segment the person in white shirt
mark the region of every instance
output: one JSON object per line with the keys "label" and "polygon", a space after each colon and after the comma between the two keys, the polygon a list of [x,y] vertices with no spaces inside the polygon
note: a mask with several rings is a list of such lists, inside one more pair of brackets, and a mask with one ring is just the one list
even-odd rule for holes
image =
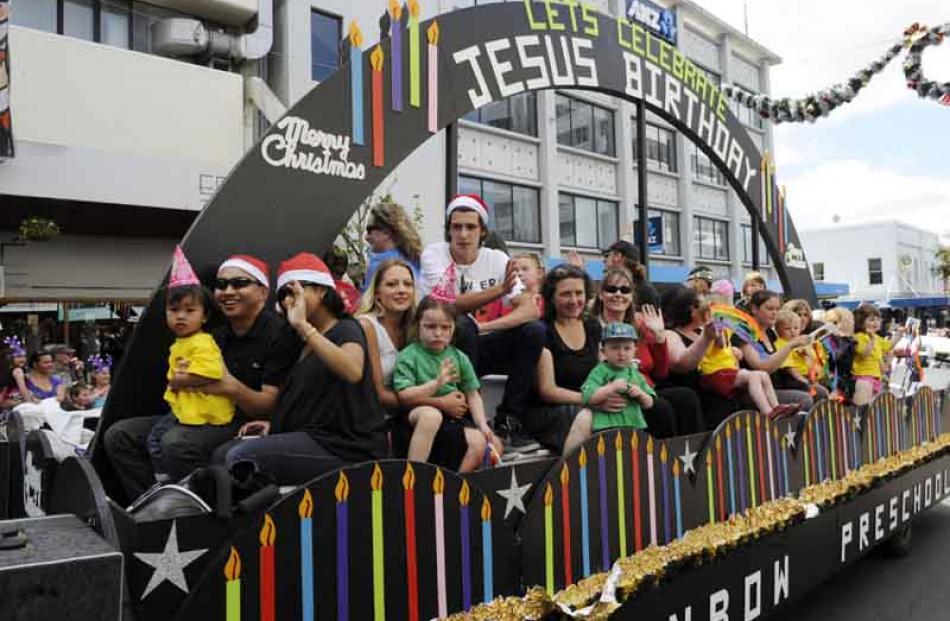
{"label": "person in white shirt", "polygon": [[[479,375],[498,373],[509,376],[503,398],[496,412],[496,426],[515,422],[533,398],[535,389],[535,370],[545,338],[546,331],[533,296],[523,291],[514,264],[504,252],[483,247],[484,240],[488,233],[489,209],[479,195],[467,194],[454,197],[446,209],[445,241],[431,244],[424,249],[420,260],[422,276],[421,289],[423,295],[436,295],[453,301],[460,315],[456,339],[457,346],[471,358]],[[491,321],[491,332],[479,327]]]}

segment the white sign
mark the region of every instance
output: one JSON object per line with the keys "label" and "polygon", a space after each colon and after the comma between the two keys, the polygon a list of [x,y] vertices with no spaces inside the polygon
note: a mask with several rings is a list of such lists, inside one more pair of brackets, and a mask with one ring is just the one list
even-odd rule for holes
{"label": "white sign", "polygon": [[802,249],[798,248],[793,244],[789,242],[785,254],[785,262],[787,267],[799,269],[807,269],[807,263]]}
{"label": "white sign", "polygon": [[284,133],[269,134],[261,143],[261,154],[264,160],[272,166],[290,168],[308,171],[314,174],[335,176],[361,180],[365,179],[365,164],[349,162],[350,136],[329,133],[311,127],[308,121],[299,117],[289,116],[280,120],[276,127]]}

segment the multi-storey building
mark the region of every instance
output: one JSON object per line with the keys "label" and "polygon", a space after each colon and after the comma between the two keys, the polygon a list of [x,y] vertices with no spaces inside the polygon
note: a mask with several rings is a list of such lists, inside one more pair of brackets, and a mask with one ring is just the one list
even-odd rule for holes
{"label": "multi-storey building", "polygon": [[[340,65],[340,41],[356,21],[369,46],[379,37],[377,22],[388,4],[382,0],[34,0],[13,3],[10,32],[12,114],[16,156],[0,164],[0,260],[5,272],[5,298],[22,300],[143,299],[166,267],[173,244],[233,166],[267,126]],[[638,211],[635,105],[590,91],[551,91],[520,95],[484,106],[456,124],[457,141],[440,132],[404,162],[380,188],[408,206],[420,206],[425,214],[424,241],[440,238],[446,188],[480,192],[494,208],[493,224],[512,249],[527,249],[551,257],[573,249],[592,259],[617,238],[633,238]],[[691,265],[709,265],[719,276],[737,278],[752,267],[752,235],[746,210],[705,155],[669,124],[649,113],[645,122],[653,279],[680,281]],[[659,0],[659,4],[629,0],[593,0],[597,10],[642,20],[663,9],[666,35],[716,83],[736,83],[754,92],[769,92],[769,68],[780,58],[689,0]],[[46,242],[21,241],[15,234],[21,220],[34,213],[59,223],[63,235]],[[762,151],[773,151],[771,126],[743,109],[734,109]],[[420,0],[422,16],[463,8],[486,0]],[[764,272],[771,277],[763,248]]]}

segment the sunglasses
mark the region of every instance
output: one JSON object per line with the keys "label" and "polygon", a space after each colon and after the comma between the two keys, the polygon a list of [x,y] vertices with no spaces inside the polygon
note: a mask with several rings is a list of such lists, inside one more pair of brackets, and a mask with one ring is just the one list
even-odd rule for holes
{"label": "sunglasses", "polygon": [[242,277],[238,277],[236,278],[219,278],[214,281],[214,286],[216,290],[222,291],[227,290],[229,286],[236,290],[240,290],[252,285],[260,284],[256,280]]}
{"label": "sunglasses", "polygon": [[604,291],[609,294],[613,294],[620,293],[626,295],[632,293],[632,287],[628,286],[608,285],[604,285],[603,288]]}

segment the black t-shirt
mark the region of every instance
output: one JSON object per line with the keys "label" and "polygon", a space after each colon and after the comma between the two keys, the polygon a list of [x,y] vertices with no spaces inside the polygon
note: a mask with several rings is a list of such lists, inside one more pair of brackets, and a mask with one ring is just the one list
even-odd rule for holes
{"label": "black t-shirt", "polygon": [[561,388],[579,391],[590,372],[599,362],[599,349],[602,330],[600,323],[597,319],[588,319],[584,321],[585,339],[584,346],[578,350],[571,349],[562,340],[553,323],[546,324],[547,329],[546,346],[552,353],[556,385]]}
{"label": "black t-shirt", "polygon": [[[312,352],[298,361],[291,372],[280,398],[273,420],[272,433],[300,431],[308,432],[317,443],[341,459],[350,463],[385,458],[387,450],[384,419],[373,382],[369,355],[364,356],[362,380],[354,384],[347,382],[328,369],[323,360]],[[366,353],[366,338],[359,324],[354,319],[341,319],[325,333],[325,337],[338,346],[348,343],[358,343]]]}
{"label": "black t-shirt", "polygon": [[274,312],[266,308],[260,313],[249,331],[243,335],[236,335],[228,324],[214,330],[212,334],[222,353],[223,358],[230,374],[253,390],[259,391],[263,385],[281,387],[299,355],[302,344],[285,320]]}

